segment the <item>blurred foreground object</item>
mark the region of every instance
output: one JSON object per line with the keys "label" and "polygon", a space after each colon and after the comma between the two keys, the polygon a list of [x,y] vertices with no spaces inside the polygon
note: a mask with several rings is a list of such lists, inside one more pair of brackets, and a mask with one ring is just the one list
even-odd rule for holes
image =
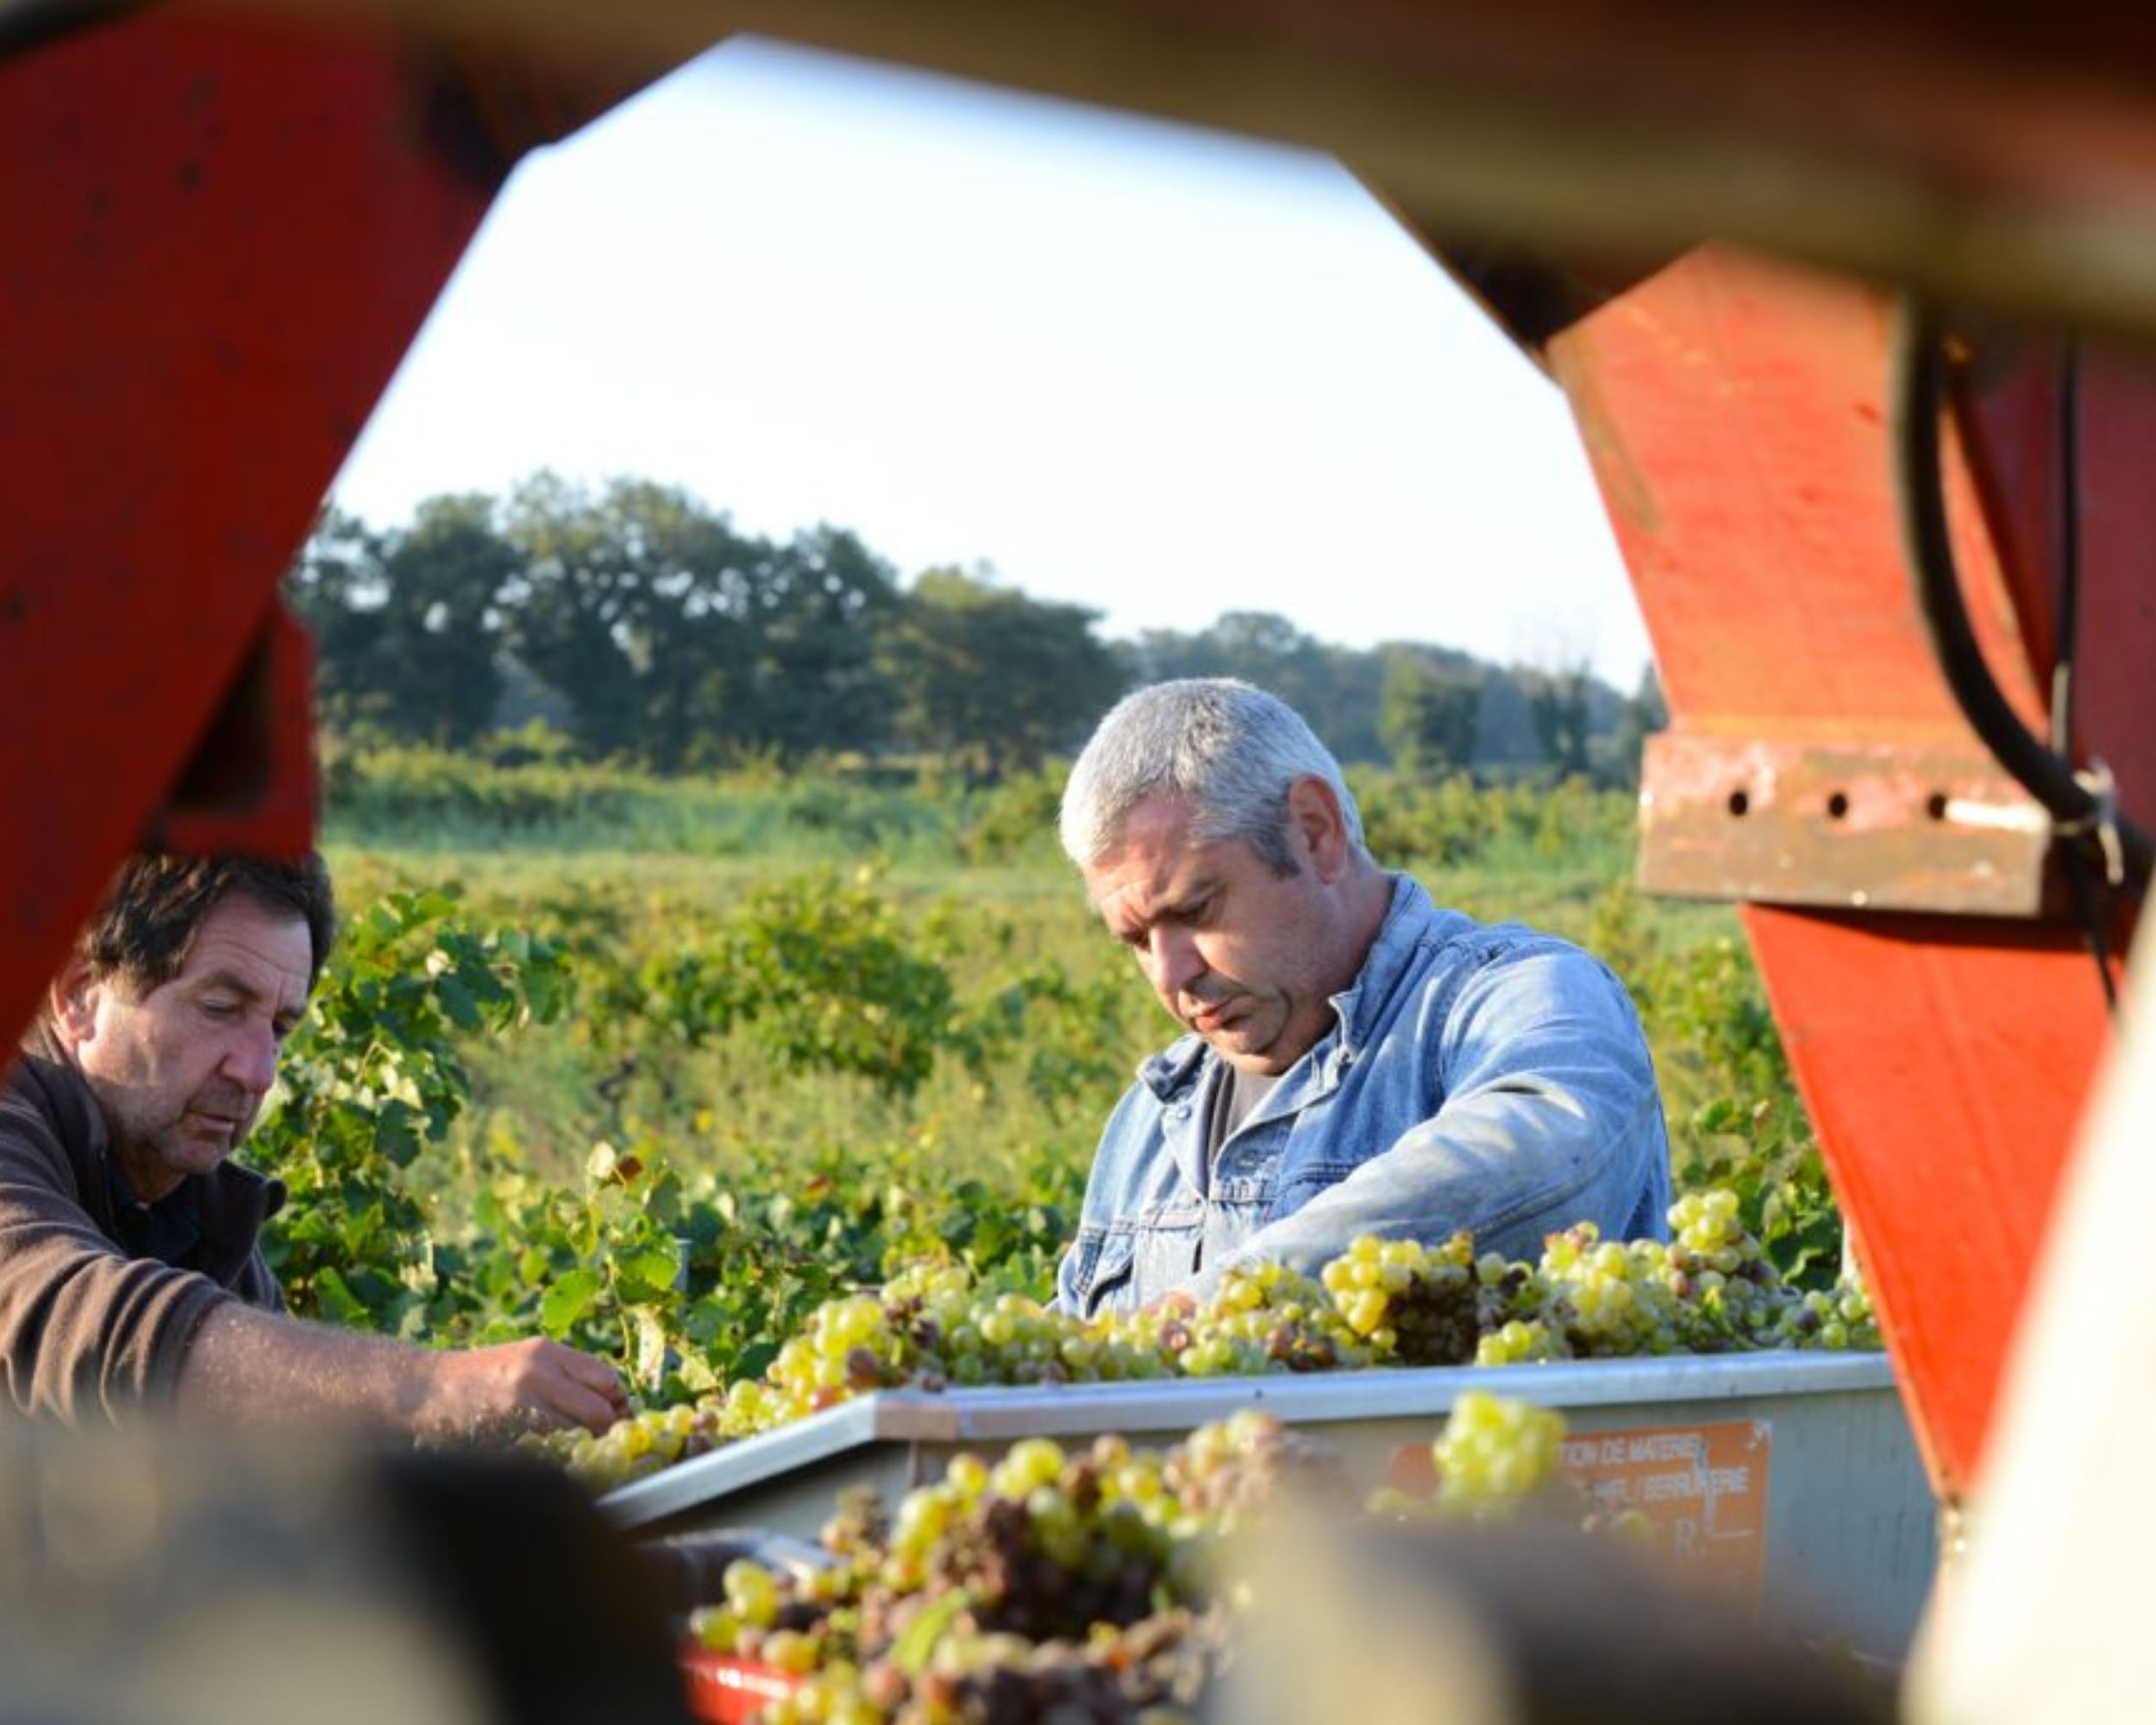
{"label": "blurred foreground object", "polygon": [[687,1718],[661,1602],[640,1558],[599,1520],[580,1490],[545,1468],[489,1459],[273,1441],[183,1443],[158,1433],[116,1437],[16,1426],[0,1430],[0,1721],[91,1725],[394,1721],[399,1725],[492,1725],[492,1722],[672,1721]]}
{"label": "blurred foreground object", "polygon": [[1308,1720],[1445,1720],[1449,1725],[1530,1725],[1591,1718],[1600,1725],[1686,1725],[1686,1721],[1821,1725],[1890,1720],[1894,1711],[1889,1689],[1852,1660],[1768,1634],[1725,1598],[1678,1583],[1618,1542],[1555,1526],[1391,1530],[1282,1515],[1269,1526],[1253,1553],[1254,1606],[1242,1624],[1222,1716],[1243,1725],[1297,1725]]}
{"label": "blurred foreground object", "polygon": [[2156,1016],[2151,1013],[2156,955],[2144,940],[2134,960],[2124,1034],[2088,1117],[2009,1359],[1990,1459],[1959,1547],[1949,1545],[1934,1616],[1921,1639],[1913,1672],[1911,1718],[1921,1722],[2135,1717],[2147,1714],[2147,1560],[2156,1520],[2147,1488],[2145,1442],[2156,1418],[2156,1265],[2146,1234],[2156,1201],[2151,1122],[2156,1120]]}

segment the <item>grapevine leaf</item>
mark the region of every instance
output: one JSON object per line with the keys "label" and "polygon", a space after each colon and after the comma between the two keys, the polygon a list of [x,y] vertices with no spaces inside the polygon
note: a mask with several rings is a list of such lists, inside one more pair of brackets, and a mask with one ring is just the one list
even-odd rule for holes
{"label": "grapevine leaf", "polygon": [[677,1253],[668,1246],[653,1245],[631,1252],[617,1264],[617,1274],[624,1285],[661,1296],[671,1291],[678,1270]]}
{"label": "grapevine leaf", "polygon": [[553,1282],[541,1302],[541,1326],[548,1335],[559,1339],[565,1335],[587,1314],[603,1289],[602,1279],[596,1271],[587,1268],[571,1270]]}
{"label": "grapevine leaf", "polygon": [[780,1351],[779,1344],[769,1341],[759,1341],[742,1349],[733,1361],[733,1372],[736,1378],[758,1378],[775,1359]]}
{"label": "grapevine leaf", "polygon": [[457,1026],[468,1031],[477,1029],[480,1023],[480,1014],[473,993],[456,974],[442,975],[436,981],[436,994],[444,1013]]}
{"label": "grapevine leaf", "polygon": [[365,1327],[369,1323],[366,1305],[352,1292],[343,1278],[334,1267],[324,1266],[317,1272],[313,1284],[314,1296],[323,1318],[335,1325]]}

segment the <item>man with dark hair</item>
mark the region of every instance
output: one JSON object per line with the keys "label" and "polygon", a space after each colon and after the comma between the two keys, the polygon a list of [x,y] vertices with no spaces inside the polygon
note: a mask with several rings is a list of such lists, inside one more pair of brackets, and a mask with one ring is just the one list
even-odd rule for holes
{"label": "man with dark hair", "polygon": [[472,1351],[432,1351],[291,1320],[257,1245],[260,1227],[284,1201],[282,1186],[230,1161],[274,1081],[281,1044],[300,1019],[335,935],[333,899],[323,863],[145,856],[132,859],[50,991],[0,1091],[0,1378],[16,1410],[68,1419],[122,1418],[139,1408],[245,1421],[359,1421],[436,1438],[574,1424],[601,1431],[626,1408],[620,1380],[602,1363],[544,1339]]}
{"label": "man with dark hair", "polygon": [[1061,836],[1107,930],[1127,948],[1185,1037],[1144,1064],[1103,1132],[1073,1245],[1058,1271],[1061,1303],[1081,1314],[1210,1296],[1228,1269],[1264,1260],[1312,1274],[1361,1234],[1439,1241],[1464,1227],[1484,1250],[1531,1257],[1546,1232],[1588,1220],[1613,1237],[1665,1236],[1670,1182],[1665,1124],[1647,1047],[1626,989],[1607,967],[1569,943],[1515,925],[1484,925],[1436,905],[1413,878],[1382,869],[1366,848],[1357,805],[1332,756],[1287,704],[1245,682],[1207,678],[1158,684],[1129,695],[1105,718],[1074,766],[1062,805]]}

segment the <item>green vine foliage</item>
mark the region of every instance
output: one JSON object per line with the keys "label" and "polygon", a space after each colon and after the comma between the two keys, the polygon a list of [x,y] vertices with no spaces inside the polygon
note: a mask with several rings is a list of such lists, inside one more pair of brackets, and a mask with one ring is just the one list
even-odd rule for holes
{"label": "green vine foliage", "polygon": [[1831,1289],[1842,1270],[1842,1226],[1821,1157],[1749,951],[1726,936],[1673,950],[1645,925],[1628,883],[1608,887],[1597,902],[1587,943],[1626,981],[1653,1049],[1668,1113],[1676,1182],[1679,1191],[1724,1187],[1739,1194],[1740,1217],[1787,1282],[1808,1289]]}
{"label": "green vine foliage", "polygon": [[648,961],[640,976],[641,1016],[660,1034],[693,1048],[742,1028],[787,1071],[856,1073],[888,1092],[910,1095],[929,1077],[940,1049],[950,1040],[956,1005],[953,978],[939,954],[924,950],[893,903],[874,888],[870,869],[844,879],[835,870],[820,869],[757,889],[706,946],[663,954]]}
{"label": "green vine foliage", "polygon": [[457,922],[458,900],[444,892],[392,892],[348,925],[317,988],[309,1014],[285,1051],[274,1105],[250,1141],[250,1158],[286,1183],[290,1199],[266,1250],[295,1312],[404,1335],[430,1328],[438,1290],[426,1213],[414,1189],[411,1172],[424,1150],[442,1144],[470,1097],[470,1078],[456,1051],[459,1036],[499,1032],[522,1022],[555,1019],[567,1001],[567,971],[561,951],[547,942],[513,930],[478,933]]}
{"label": "green vine foliage", "polygon": [[[460,1047],[561,1017],[572,995],[569,954],[525,932],[470,927],[454,894],[392,891],[350,925],[284,1058],[276,1104],[251,1141],[252,1158],[287,1183],[291,1197],[266,1250],[298,1314],[439,1343],[474,1344],[541,1332],[617,1362],[644,1394],[669,1399],[761,1371],[781,1338],[823,1301],[926,1254],[953,1256],[991,1285],[1037,1289],[1049,1283],[1076,1208],[1078,1170],[1064,1158],[1019,1151],[988,1177],[962,1172],[931,1126],[895,1145],[751,1145],[730,1169],[681,1177],[671,1163],[681,1143],[598,1144],[574,1184],[538,1177],[507,1131],[451,1133],[473,1095]],[[697,967],[699,993],[630,985],[593,952],[575,982],[636,1007],[640,1034],[710,1035],[736,1028],[789,1065],[852,1071],[902,1095],[944,1057],[984,1070],[1025,1040],[1035,1079],[1052,1082],[1101,1065],[1094,995],[1047,965],[1025,973],[980,1008],[962,1013],[938,953],[952,933],[935,913],[910,923],[867,882],[817,874],[760,894],[662,975]],[[1070,1028],[1082,1028],[1076,1054],[1057,1053]]]}

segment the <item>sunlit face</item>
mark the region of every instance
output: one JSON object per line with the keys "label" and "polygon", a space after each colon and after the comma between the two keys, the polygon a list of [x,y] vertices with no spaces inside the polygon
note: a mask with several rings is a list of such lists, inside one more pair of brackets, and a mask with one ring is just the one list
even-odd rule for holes
{"label": "sunlit face", "polygon": [[245,1136],[275,1077],[280,1046],[304,1011],[310,984],[312,944],[305,919],[234,894],[217,904],[205,918],[179,973],[136,998],[115,978],[92,981],[76,970],[62,980],[54,1001],[56,1026],[99,1103],[123,1175],[136,1198],[151,1202],[175,1189],[186,1176],[211,1172]]}
{"label": "sunlit face", "polygon": [[1163,793],[1137,803],[1125,819],[1116,844],[1082,873],[1089,894],[1112,934],[1130,949],[1168,1012],[1238,1068],[1261,1075],[1283,1072],[1321,1038],[1332,1017],[1330,1000],[1351,982],[1363,955],[1344,907],[1332,862],[1338,840],[1290,818],[1290,845],[1300,866],[1293,876],[1277,876],[1245,839],[1193,844],[1187,802],[1177,794]]}

